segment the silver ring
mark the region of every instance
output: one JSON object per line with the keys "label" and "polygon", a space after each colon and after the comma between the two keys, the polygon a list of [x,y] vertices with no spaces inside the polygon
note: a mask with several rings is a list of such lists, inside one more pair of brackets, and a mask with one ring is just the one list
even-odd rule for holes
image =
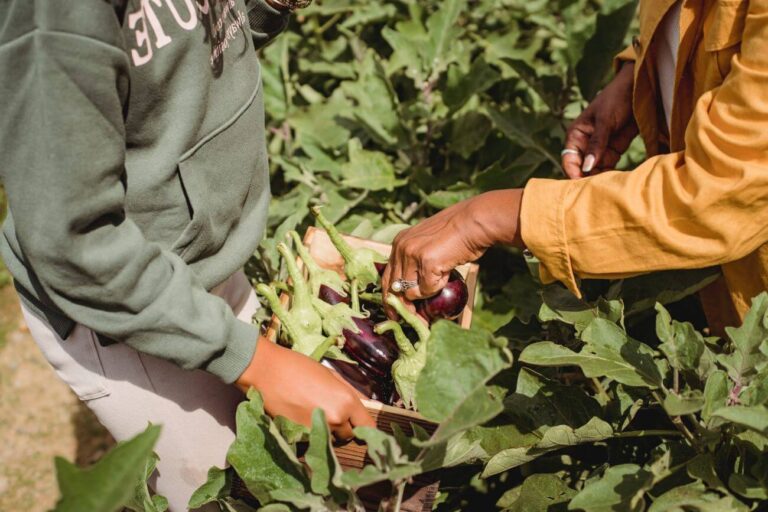
{"label": "silver ring", "polygon": [[391,285],[391,291],[395,293],[400,293],[405,291],[418,285],[417,281],[411,281],[400,279],[396,279],[398,280],[393,281]]}
{"label": "silver ring", "polygon": [[564,156],[568,154],[580,155],[582,153],[578,150],[569,148],[566,148],[561,151],[561,156]]}

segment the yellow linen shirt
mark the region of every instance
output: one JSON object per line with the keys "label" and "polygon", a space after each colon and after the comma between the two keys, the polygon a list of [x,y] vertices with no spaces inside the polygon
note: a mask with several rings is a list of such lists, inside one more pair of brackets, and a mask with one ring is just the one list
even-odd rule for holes
{"label": "yellow linen shirt", "polygon": [[541,260],[541,277],[544,282],[559,280],[580,296],[575,278],[619,278],[662,269],[688,269],[722,265],[724,281],[714,285],[702,299],[711,324],[739,323],[754,296],[768,288],[768,92],[768,0],[683,0],[680,18],[680,39],[671,127],[668,131],[660,98],[654,50],[658,25],[675,0],[640,0],[640,32],[633,45],[617,57],[618,61],[635,60],[633,111],[650,158],[631,172],[610,171],[581,180],[531,180],[525,189],[521,214],[522,238],[531,252]]}

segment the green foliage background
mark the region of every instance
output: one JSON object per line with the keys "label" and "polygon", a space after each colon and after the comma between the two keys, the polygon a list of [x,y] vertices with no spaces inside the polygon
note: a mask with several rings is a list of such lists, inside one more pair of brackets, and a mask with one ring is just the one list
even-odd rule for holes
{"label": "green foliage background", "polygon": [[[625,0],[590,1],[448,0],[370,2],[359,0],[325,0],[302,12],[289,31],[263,52],[262,61],[273,170],[273,200],[269,218],[270,235],[254,265],[262,272],[274,277],[278,260],[274,245],[290,229],[308,226],[310,204],[325,204],[325,214],[345,232],[387,241],[401,228],[456,202],[487,190],[522,186],[529,178],[561,176],[559,159],[565,128],[608,77],[613,56],[624,46],[627,28],[634,17],[636,2]],[[519,261],[493,267],[518,270]],[[636,160],[642,156],[636,146],[629,155]],[[493,281],[504,282],[496,272]]]}

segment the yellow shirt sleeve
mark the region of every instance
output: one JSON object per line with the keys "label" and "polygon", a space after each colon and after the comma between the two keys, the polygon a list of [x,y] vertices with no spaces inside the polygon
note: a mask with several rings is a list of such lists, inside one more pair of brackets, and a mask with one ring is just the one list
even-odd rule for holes
{"label": "yellow shirt sleeve", "polygon": [[686,130],[684,151],[651,158],[631,172],[612,171],[581,180],[531,180],[525,190],[521,214],[522,237],[531,252],[540,259],[542,282],[561,281],[579,296],[575,277],[618,278],[656,270],[700,268],[737,260],[749,254],[768,241],[768,68],[768,0],[750,1],[740,54],[734,57],[731,71],[721,86],[706,93],[699,99]]}
{"label": "yellow shirt sleeve", "polygon": [[621,67],[625,62],[636,61],[636,53],[632,45],[630,45],[621,52],[614,57],[613,63],[613,67],[614,73],[617,73]]}

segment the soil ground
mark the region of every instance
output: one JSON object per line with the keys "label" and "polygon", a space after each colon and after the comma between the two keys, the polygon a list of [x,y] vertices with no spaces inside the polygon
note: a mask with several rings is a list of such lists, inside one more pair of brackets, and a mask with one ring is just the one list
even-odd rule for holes
{"label": "soil ground", "polygon": [[24,323],[13,286],[7,285],[0,289],[0,441],[0,511],[44,512],[53,508],[59,496],[54,467],[54,457],[61,456],[80,465],[88,465],[98,460],[115,442],[93,415],[57,377],[31,338]]}

